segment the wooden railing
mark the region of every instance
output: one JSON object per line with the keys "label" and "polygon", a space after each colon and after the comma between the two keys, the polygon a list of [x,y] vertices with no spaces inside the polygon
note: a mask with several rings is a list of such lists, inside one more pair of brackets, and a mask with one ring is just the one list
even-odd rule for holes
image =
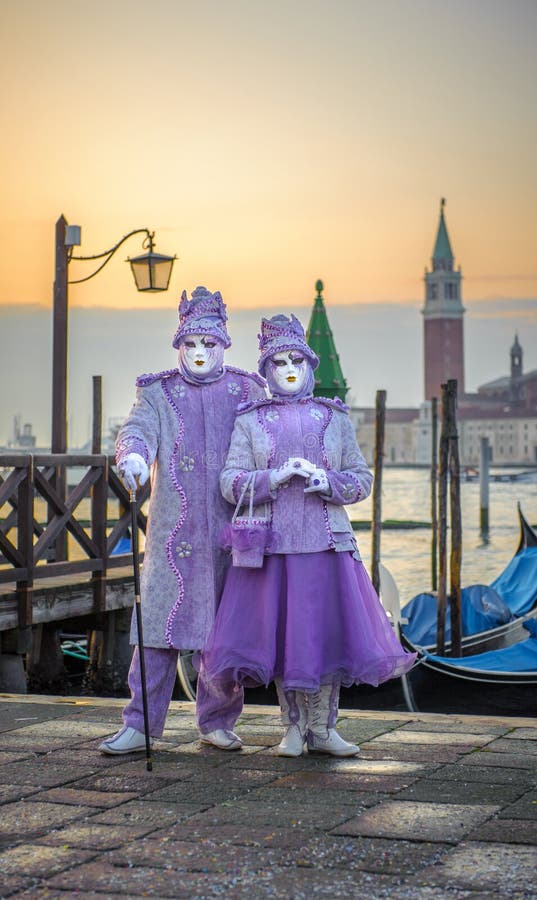
{"label": "wooden railing", "polygon": [[[122,484],[113,465],[113,457],[101,455],[53,454],[0,454],[0,587],[13,586],[17,596],[18,624],[21,629],[32,624],[32,595],[34,588],[53,578],[91,573],[94,612],[99,613],[105,609],[106,580],[109,570],[118,567],[132,565],[132,553],[114,552],[122,538],[129,537],[131,520],[129,494]],[[145,534],[147,522],[142,506],[149,494],[149,482],[137,492],[137,527]],[[83,519],[79,506],[84,499],[89,510]],[[70,549],[76,546],[76,558],[69,559]],[[76,483],[70,484],[68,476],[76,473]],[[112,504],[117,507],[112,516]]]}

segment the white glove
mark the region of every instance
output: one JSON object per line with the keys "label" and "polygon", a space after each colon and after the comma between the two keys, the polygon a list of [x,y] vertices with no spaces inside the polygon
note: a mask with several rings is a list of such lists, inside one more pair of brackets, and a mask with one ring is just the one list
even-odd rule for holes
{"label": "white glove", "polygon": [[270,485],[273,490],[290,480],[293,476],[298,475],[306,479],[315,471],[315,466],[306,459],[298,457],[290,458],[277,469],[271,471],[270,476]]}
{"label": "white glove", "polygon": [[137,479],[140,486],[145,484],[149,476],[149,469],[145,461],[141,455],[137,453],[128,453],[121,462],[119,468],[119,472],[122,482],[129,491],[136,491],[137,487]]}
{"label": "white glove", "polygon": [[324,469],[316,468],[314,470],[308,479],[307,485],[304,490],[304,493],[311,493],[316,492],[325,494],[330,493],[330,486],[327,474]]}

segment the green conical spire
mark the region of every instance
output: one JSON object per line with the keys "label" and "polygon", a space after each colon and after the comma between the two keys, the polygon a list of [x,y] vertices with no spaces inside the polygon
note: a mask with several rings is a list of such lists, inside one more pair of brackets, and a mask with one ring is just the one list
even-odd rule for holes
{"label": "green conical spire", "polygon": [[327,397],[332,399],[338,397],[344,401],[348,390],[341,368],[333,337],[328,320],[322,295],[323,287],[323,281],[317,280],[315,287],[317,292],[307,332],[307,342],[319,358],[320,363],[315,373],[315,384],[314,395]]}
{"label": "green conical spire", "polygon": [[444,216],[445,199],[443,197],[441,201],[440,218],[437,236],[432,259],[435,260],[448,260],[453,261],[454,257],[452,251],[446,226]]}

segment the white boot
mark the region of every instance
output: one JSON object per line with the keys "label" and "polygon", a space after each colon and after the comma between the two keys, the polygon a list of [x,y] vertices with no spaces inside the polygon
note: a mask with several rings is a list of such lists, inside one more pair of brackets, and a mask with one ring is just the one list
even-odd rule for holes
{"label": "white boot", "polygon": [[277,748],[277,755],[287,757],[298,757],[302,755],[306,736],[307,724],[307,704],[306,695],[299,691],[284,691],[282,682],[278,678],[275,682],[281,709],[282,722],[286,729],[284,736]]}
{"label": "white boot", "polygon": [[348,757],[357,755],[360,749],[357,745],[347,742],[339,735],[335,728],[337,719],[339,695],[339,686],[337,683],[332,685],[323,685],[318,693],[309,695],[307,744],[309,752],[329,754],[338,757]]}
{"label": "white boot", "polygon": [[200,739],[203,743],[207,743],[220,749],[225,750],[237,750],[241,749],[243,745],[240,737],[230,730],[217,729],[210,732],[204,733],[200,732]]}
{"label": "white boot", "polygon": [[[145,734],[130,726],[124,726],[120,731],[100,744],[98,749],[105,754],[114,755],[126,754],[136,752],[145,751],[146,747]],[[152,737],[150,740],[150,746],[154,745]]]}

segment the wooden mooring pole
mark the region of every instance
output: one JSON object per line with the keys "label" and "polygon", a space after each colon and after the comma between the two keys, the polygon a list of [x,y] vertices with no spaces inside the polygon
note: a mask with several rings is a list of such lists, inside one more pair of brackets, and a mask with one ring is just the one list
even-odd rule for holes
{"label": "wooden mooring pole", "polygon": [[432,525],[431,544],[431,588],[433,592],[437,591],[438,585],[438,484],[438,399],[434,396],[431,401],[431,521]]}
{"label": "wooden mooring pole", "polygon": [[480,491],[480,529],[481,535],[485,540],[488,539],[489,527],[489,471],[490,453],[489,440],[487,436],[482,436],[480,440],[480,467],[479,471]]}
{"label": "wooden mooring pole", "polygon": [[448,473],[448,405],[447,384],[442,384],[441,389],[441,428],[439,450],[438,497],[438,591],[437,614],[437,652],[442,656],[445,652],[445,624],[447,604],[447,495]]}
{"label": "wooden mooring pole", "polygon": [[380,552],[382,521],[381,499],[382,493],[382,478],[384,451],[385,428],[386,390],[377,390],[376,397],[375,434],[374,469],[372,524],[372,550],[371,577],[374,588],[379,594],[380,584],[379,566],[380,560]]}
{"label": "wooden mooring pole", "polygon": [[456,413],[457,401],[457,380],[449,380],[447,385],[448,395],[449,427],[449,458],[450,492],[451,543],[450,562],[450,601],[451,623],[451,656],[461,656],[462,650],[461,578],[462,556],[462,529],[460,487],[460,464]]}

